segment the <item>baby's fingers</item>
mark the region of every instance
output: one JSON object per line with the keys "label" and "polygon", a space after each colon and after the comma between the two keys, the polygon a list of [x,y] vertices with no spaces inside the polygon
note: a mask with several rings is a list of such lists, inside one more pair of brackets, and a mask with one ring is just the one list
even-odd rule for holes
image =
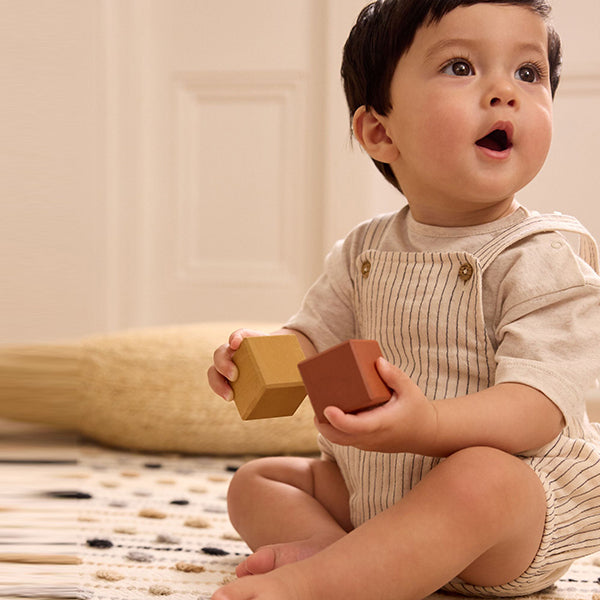
{"label": "baby's fingers", "polygon": [[232,348],[230,344],[224,344],[216,349],[213,355],[213,366],[217,372],[229,381],[236,381],[239,375],[237,367],[232,359],[236,349]]}
{"label": "baby's fingers", "polygon": [[226,377],[219,373],[214,364],[210,366],[207,372],[207,376],[209,385],[214,392],[225,400],[229,401],[233,400],[233,391]]}
{"label": "baby's fingers", "polygon": [[324,414],[331,426],[341,432],[349,434],[355,434],[364,431],[364,429],[356,415],[345,413],[339,408],[335,406],[329,406],[324,409]]}
{"label": "baby's fingers", "polygon": [[229,383],[230,381],[234,381],[238,378],[239,374],[238,370],[232,359],[235,350],[228,344],[223,344],[214,351],[213,358],[213,364],[208,368],[207,375],[209,385],[214,392],[229,402],[233,399],[233,391]]}
{"label": "baby's fingers", "polygon": [[362,435],[374,433],[382,427],[389,416],[394,406],[394,402],[390,401],[382,405],[360,411],[356,413],[346,413],[337,407],[331,406],[324,409],[324,414],[331,425],[336,429],[350,435]]}
{"label": "baby's fingers", "polygon": [[251,337],[264,336],[269,334],[260,331],[249,329],[243,328],[235,331],[230,335],[229,342],[229,346],[232,351],[232,353],[238,349],[245,337]]}
{"label": "baby's fingers", "polygon": [[330,423],[324,423],[318,422],[315,416],[316,425],[319,431],[326,439],[336,444],[346,446],[353,446],[363,448],[365,442],[368,444],[373,435],[371,424],[366,423],[361,416],[344,413],[337,407],[330,406],[325,409],[324,413]]}
{"label": "baby's fingers", "polygon": [[238,369],[236,365],[233,361],[233,357],[235,353],[239,348],[244,338],[248,337],[261,336],[266,335],[265,333],[249,329],[238,329],[231,334],[229,338],[229,342],[218,347],[213,354],[213,365],[208,369],[207,374],[209,384],[212,390],[227,401],[232,400],[234,394],[229,382],[236,381],[239,375]]}

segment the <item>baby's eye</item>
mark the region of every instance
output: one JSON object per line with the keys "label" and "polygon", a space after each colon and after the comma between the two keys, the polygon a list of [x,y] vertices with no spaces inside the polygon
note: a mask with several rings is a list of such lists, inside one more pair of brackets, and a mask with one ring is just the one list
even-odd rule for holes
{"label": "baby's eye", "polygon": [[540,80],[541,76],[539,69],[534,65],[524,65],[518,69],[515,73],[515,77],[519,80],[530,83],[534,83]]}
{"label": "baby's eye", "polygon": [[456,58],[458,59],[454,59],[445,65],[442,69],[442,73],[454,76],[462,77],[474,75],[474,69],[468,61],[464,59]]}

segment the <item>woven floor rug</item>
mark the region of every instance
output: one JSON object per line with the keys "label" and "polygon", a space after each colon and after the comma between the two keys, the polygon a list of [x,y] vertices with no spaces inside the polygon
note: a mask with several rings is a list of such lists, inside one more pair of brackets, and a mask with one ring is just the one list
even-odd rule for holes
{"label": "woven floor rug", "polygon": [[[233,579],[235,566],[250,552],[232,528],[227,517],[225,496],[233,471],[247,459],[138,454],[111,450],[91,444],[81,444],[68,437],[31,435],[26,438],[0,437],[0,544],[0,596],[7,598],[73,598],[102,600],[155,599],[160,596],[175,600],[207,600],[219,586]],[[555,587],[529,598],[540,600],[600,600],[600,555],[577,562]],[[429,600],[454,600],[462,597],[436,593]]]}

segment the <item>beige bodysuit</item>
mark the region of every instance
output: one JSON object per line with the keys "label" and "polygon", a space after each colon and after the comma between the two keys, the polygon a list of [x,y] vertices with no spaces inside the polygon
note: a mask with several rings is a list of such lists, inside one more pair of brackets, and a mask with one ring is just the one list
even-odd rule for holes
{"label": "beige bodysuit", "polygon": [[[540,477],[547,494],[546,527],[538,555],[526,573],[508,585],[485,588],[454,580],[445,589],[468,595],[511,596],[533,593],[551,584],[565,572],[573,560],[600,549],[600,427],[587,419],[583,399],[584,386],[600,374],[600,284],[597,248],[593,239],[575,219],[560,215],[532,215],[522,208],[511,216],[490,224],[465,228],[438,228],[415,223],[407,207],[398,213],[381,216],[358,227],[329,254],[325,273],[307,294],[300,312],[285,325],[307,334],[319,351],[348,338],[377,339],[387,360],[404,370],[431,400],[469,394],[501,382],[519,382],[541,390],[560,407],[567,423],[561,435],[549,444],[522,457]],[[323,457],[337,462],[350,493],[350,512],[355,527],[393,505],[442,459],[405,453],[396,454],[369,452],[320,440]],[[581,237],[579,260],[559,231],[574,233]]]}

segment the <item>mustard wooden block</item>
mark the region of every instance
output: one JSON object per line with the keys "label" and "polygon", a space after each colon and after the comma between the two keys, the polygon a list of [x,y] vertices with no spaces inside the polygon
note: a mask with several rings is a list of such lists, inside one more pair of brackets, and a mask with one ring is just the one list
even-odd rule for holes
{"label": "mustard wooden block", "polygon": [[293,335],[282,335],[278,336],[262,336],[245,338],[232,358],[239,371],[239,378],[231,384],[234,392],[234,400],[243,420],[289,416],[293,414],[306,396],[305,387],[299,372],[297,364],[305,358],[297,338]]}

